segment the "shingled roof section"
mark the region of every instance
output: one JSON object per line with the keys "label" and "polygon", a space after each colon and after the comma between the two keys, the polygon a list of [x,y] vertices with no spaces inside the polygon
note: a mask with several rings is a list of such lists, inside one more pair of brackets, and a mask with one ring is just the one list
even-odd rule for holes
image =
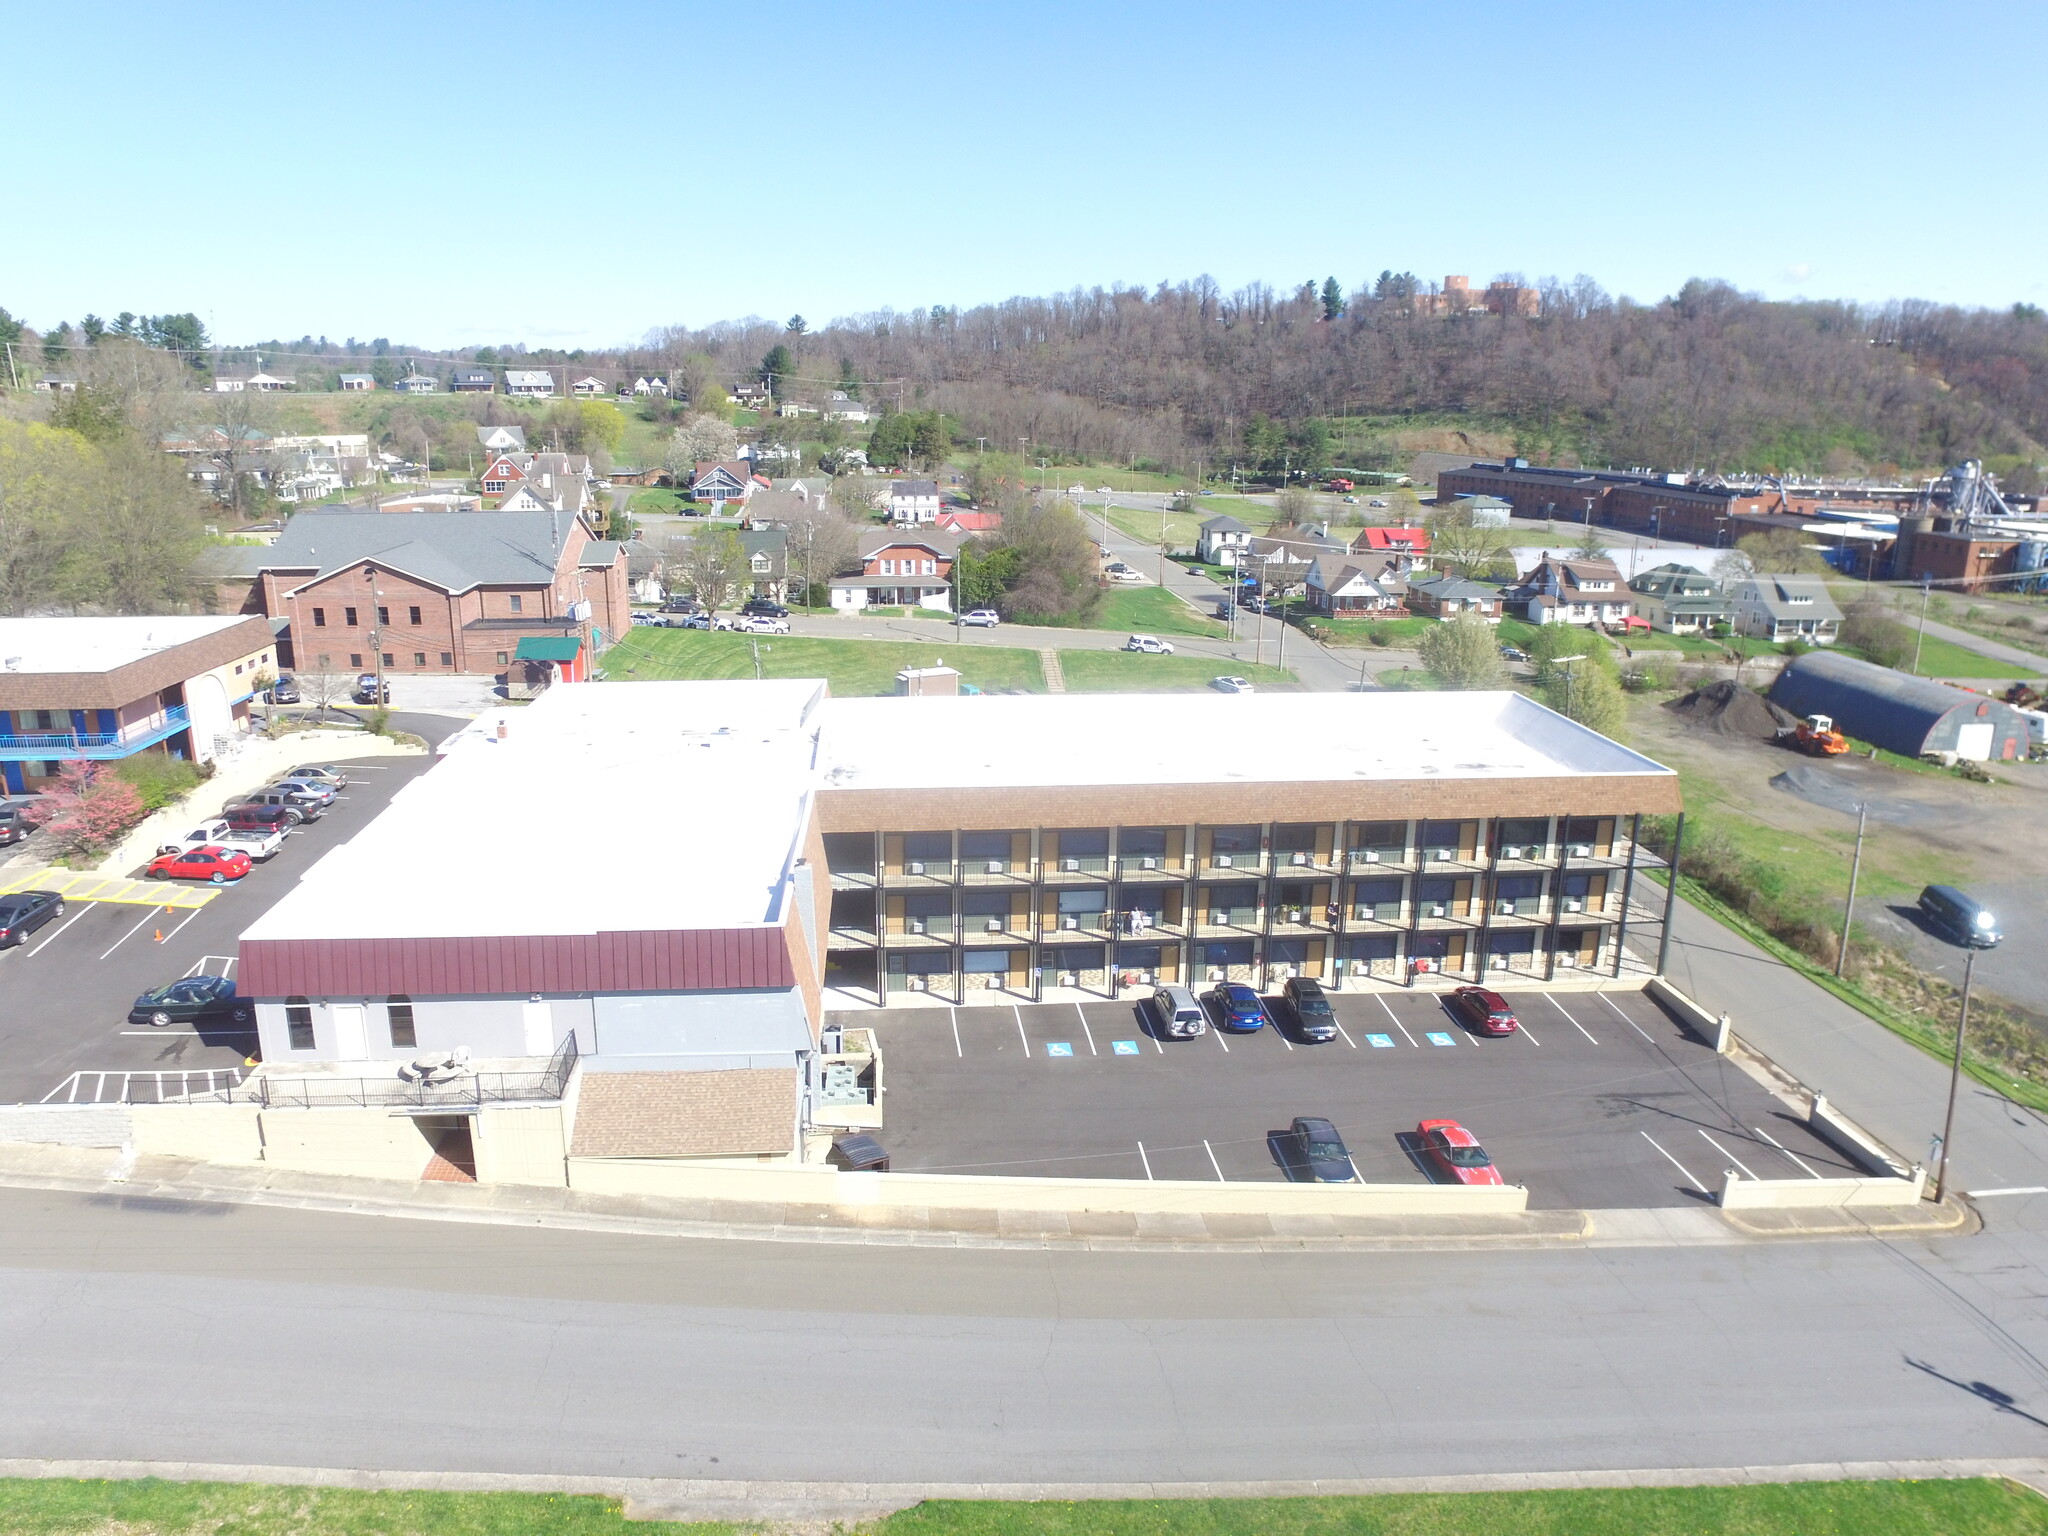
{"label": "shingled roof section", "polygon": [[575,1157],[702,1157],[788,1154],[795,1146],[797,1075],[794,1067],[691,1071],[616,1072],[586,1071],[581,1075],[571,1152]]}

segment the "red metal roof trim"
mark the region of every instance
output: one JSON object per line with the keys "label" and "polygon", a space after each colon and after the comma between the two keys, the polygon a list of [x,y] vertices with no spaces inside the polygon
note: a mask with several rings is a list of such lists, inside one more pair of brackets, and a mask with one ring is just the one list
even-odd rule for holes
{"label": "red metal roof trim", "polygon": [[409,938],[244,941],[239,945],[238,992],[254,997],[495,994],[526,993],[684,991],[790,987],[796,982],[781,927],[727,930],[657,930],[568,935],[445,936]]}

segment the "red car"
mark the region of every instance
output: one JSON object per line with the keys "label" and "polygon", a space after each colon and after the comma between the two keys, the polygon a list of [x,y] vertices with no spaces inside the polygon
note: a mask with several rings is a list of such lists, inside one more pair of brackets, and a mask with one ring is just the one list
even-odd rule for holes
{"label": "red car", "polygon": [[1495,991],[1475,986],[1464,986],[1456,989],[1450,996],[1451,1006],[1467,1023],[1484,1034],[1495,1036],[1511,1035],[1518,1029],[1518,1020],[1505,999]]}
{"label": "red car", "polygon": [[1422,1153],[1450,1179],[1463,1185],[1500,1186],[1505,1182],[1490,1158],[1470,1131],[1454,1120],[1434,1119],[1418,1123],[1417,1135]]}
{"label": "red car", "polygon": [[146,871],[147,877],[157,879],[172,878],[206,880],[218,885],[238,880],[250,872],[253,863],[245,852],[217,845],[207,845],[162,855],[151,862]]}

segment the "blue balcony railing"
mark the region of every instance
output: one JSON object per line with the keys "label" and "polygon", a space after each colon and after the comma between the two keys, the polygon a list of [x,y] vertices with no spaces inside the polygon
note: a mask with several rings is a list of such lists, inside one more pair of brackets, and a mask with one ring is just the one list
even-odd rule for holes
{"label": "blue balcony railing", "polygon": [[186,705],[171,706],[115,732],[50,731],[31,734],[0,735],[0,761],[62,760],[70,757],[103,760],[123,758],[187,729],[190,720]]}

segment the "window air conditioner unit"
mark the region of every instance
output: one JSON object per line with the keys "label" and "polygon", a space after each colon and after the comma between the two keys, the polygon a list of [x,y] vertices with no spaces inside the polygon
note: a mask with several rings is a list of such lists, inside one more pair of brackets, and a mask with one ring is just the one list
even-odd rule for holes
{"label": "window air conditioner unit", "polygon": [[998,933],[1004,930],[1004,920],[997,917],[988,917],[985,924],[985,931],[991,933]]}
{"label": "window air conditioner unit", "polygon": [[926,931],[926,919],[919,917],[913,917],[908,919],[907,925],[909,933],[923,935]]}
{"label": "window air conditioner unit", "polygon": [[1456,850],[1448,848],[1435,848],[1430,851],[1429,857],[1434,861],[1443,862],[1452,860],[1456,855]]}
{"label": "window air conditioner unit", "polygon": [[1575,897],[1566,897],[1563,901],[1563,910],[1567,912],[1580,912],[1584,910],[1584,903],[1583,898]]}
{"label": "window air conditioner unit", "polygon": [[1434,903],[1429,906],[1429,916],[1436,918],[1444,918],[1447,914],[1447,905],[1442,903]]}
{"label": "window air conditioner unit", "polygon": [[1061,858],[1060,867],[1063,872],[1078,872],[1081,867],[1080,858]]}
{"label": "window air conditioner unit", "polygon": [[1144,870],[1155,870],[1160,866],[1156,856],[1143,856],[1140,860],[1140,867]]}
{"label": "window air conditioner unit", "polygon": [[915,876],[923,876],[927,870],[923,861],[908,861],[905,866],[906,873]]}
{"label": "window air conditioner unit", "polygon": [[1569,854],[1574,857],[1590,857],[1593,853],[1593,846],[1587,843],[1574,843],[1569,846]]}
{"label": "window air conditioner unit", "polygon": [[1500,851],[1500,858],[1505,859],[1520,859],[1526,856],[1523,847],[1512,845],[1503,845]]}
{"label": "window air conditioner unit", "polygon": [[1227,913],[1212,908],[1208,914],[1208,922],[1213,926],[1226,926],[1228,921]]}
{"label": "window air conditioner unit", "polygon": [[909,991],[927,991],[929,986],[929,978],[922,973],[909,975],[908,980]]}
{"label": "window air conditioner unit", "polygon": [[1006,862],[999,860],[990,860],[985,863],[985,873],[992,875],[998,875],[1004,873],[1006,869]]}
{"label": "window air conditioner unit", "polygon": [[1157,981],[1157,977],[1155,972],[1147,971],[1138,973],[1140,982],[1145,985],[1155,985]]}
{"label": "window air conditioner unit", "polygon": [[1370,864],[1380,862],[1380,850],[1369,848],[1357,851],[1362,862]]}
{"label": "window air conditioner unit", "polygon": [[1080,918],[1076,915],[1062,915],[1059,926],[1064,930],[1077,930],[1080,925]]}
{"label": "window air conditioner unit", "polygon": [[1068,972],[1059,972],[1056,983],[1063,988],[1074,988],[1077,984],[1076,973]]}
{"label": "window air conditioner unit", "polygon": [[1209,981],[1218,982],[1225,980],[1226,972],[1225,967],[1209,966],[1206,970],[1206,976]]}
{"label": "window air conditioner unit", "polygon": [[1234,862],[1232,854],[1214,854],[1213,859],[1214,867],[1227,868],[1233,867]]}
{"label": "window air conditioner unit", "polygon": [[1516,909],[1515,902],[1509,898],[1496,901],[1495,912],[1499,915],[1513,915]]}
{"label": "window air conditioner unit", "polygon": [[1576,951],[1558,951],[1555,957],[1558,967],[1570,968],[1575,967],[1578,963]]}
{"label": "window air conditioner unit", "polygon": [[1290,864],[1297,867],[1309,865],[1311,861],[1309,852],[1297,851],[1290,855]]}
{"label": "window air conditioner unit", "polygon": [[1304,920],[1304,909],[1298,908],[1288,908],[1286,912],[1286,921],[1291,924],[1301,924]]}

